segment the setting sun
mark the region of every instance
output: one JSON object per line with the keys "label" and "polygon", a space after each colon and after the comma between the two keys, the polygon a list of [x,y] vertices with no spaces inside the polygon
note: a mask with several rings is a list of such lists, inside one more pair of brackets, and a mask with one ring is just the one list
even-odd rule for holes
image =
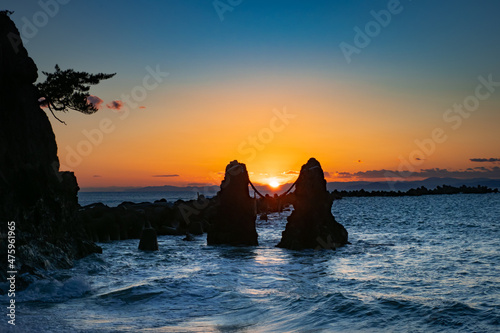
{"label": "setting sun", "polygon": [[280,183],[279,182],[275,180],[271,180],[269,183],[269,184],[272,188],[276,188],[280,186]]}

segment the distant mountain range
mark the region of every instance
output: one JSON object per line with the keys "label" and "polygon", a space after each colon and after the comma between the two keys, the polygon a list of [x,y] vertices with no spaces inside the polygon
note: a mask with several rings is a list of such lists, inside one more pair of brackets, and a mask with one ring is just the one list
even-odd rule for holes
{"label": "distant mountain range", "polygon": [[87,187],[80,190],[82,192],[185,192],[216,193],[220,188],[220,186],[211,185],[207,186],[186,186],[186,187],[167,185],[161,186],[134,187],[115,187],[117,186],[109,187]]}
{"label": "distant mountain range", "polygon": [[327,188],[329,191],[338,190],[344,190],[348,191],[353,190],[359,190],[363,189],[367,191],[406,191],[412,188],[425,187],[428,189],[433,189],[438,186],[447,185],[457,187],[459,187],[463,185],[477,187],[478,185],[485,186],[492,188],[500,188],[500,179],[479,178],[469,179],[445,178],[434,177],[418,181],[383,182],[368,182],[364,181],[344,182],[332,182],[328,183]]}
{"label": "distant mountain range", "polygon": [[[446,185],[458,187],[463,185],[475,187],[479,185],[494,188],[500,188],[500,179],[478,178],[471,179],[443,178],[434,177],[419,181],[377,182],[358,181],[346,182],[329,182],[326,188],[330,191],[336,190],[343,191],[359,190],[363,189],[367,191],[406,191],[412,188],[417,188],[423,186],[429,189],[433,189],[439,186]],[[165,185],[163,186],[133,187],[90,187],[81,189],[82,192],[196,192],[208,194],[214,194],[221,188],[215,185],[205,186],[190,186],[184,187]],[[263,193],[282,193],[290,188],[291,184],[284,184],[274,191],[270,187],[263,185],[256,186],[259,191]]]}

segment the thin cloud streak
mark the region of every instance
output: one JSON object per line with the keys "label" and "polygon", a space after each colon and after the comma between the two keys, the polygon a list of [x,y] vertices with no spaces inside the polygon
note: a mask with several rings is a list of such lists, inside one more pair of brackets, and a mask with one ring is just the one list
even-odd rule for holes
{"label": "thin cloud streak", "polygon": [[443,178],[447,177],[454,178],[500,178],[500,167],[493,167],[489,168],[483,167],[477,167],[473,168],[468,168],[464,170],[453,170],[436,168],[428,169],[422,169],[419,171],[412,172],[406,171],[401,172],[396,170],[385,170],[387,169],[362,171],[353,173],[347,172],[324,172],[326,177],[332,179],[375,179],[398,178],[425,178],[438,177]]}
{"label": "thin cloud streak", "polygon": [[473,162],[488,162],[492,163],[496,162],[500,162],[500,158],[471,158],[470,161]]}

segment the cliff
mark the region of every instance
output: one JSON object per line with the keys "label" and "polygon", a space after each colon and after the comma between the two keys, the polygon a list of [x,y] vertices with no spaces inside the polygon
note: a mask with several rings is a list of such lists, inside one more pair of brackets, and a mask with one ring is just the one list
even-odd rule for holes
{"label": "cliff", "polygon": [[39,108],[37,90],[34,85],[37,78],[37,67],[22,44],[18,30],[7,14],[2,12],[0,16],[0,218],[1,232],[0,245],[1,261],[0,280],[5,281],[7,262],[7,224],[11,221],[15,222],[15,263],[18,271],[31,271],[39,269],[51,269],[71,266],[74,259],[80,258],[94,252],[99,252],[100,248],[88,241],[82,226],[77,222],[76,215],[78,208],[77,193],[79,189],[76,178],[72,172],[60,172],[55,138],[51,125],[45,112]]}

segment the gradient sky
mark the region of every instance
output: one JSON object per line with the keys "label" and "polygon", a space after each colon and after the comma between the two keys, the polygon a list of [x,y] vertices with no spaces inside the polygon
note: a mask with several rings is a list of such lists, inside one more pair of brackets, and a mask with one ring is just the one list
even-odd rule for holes
{"label": "gradient sky", "polygon": [[[500,1],[409,1],[361,1],[219,0],[218,11],[211,0],[125,1],[66,0],[30,1],[2,0],[2,8],[16,11],[12,16],[26,42],[25,46],[41,71],[52,71],[54,66],[92,72],[117,73],[115,77],[92,88],[91,93],[103,100],[98,113],[89,116],[74,112],[59,115],[68,125],[60,124],[49,115],[56,135],[62,169],[75,171],[81,187],[218,184],[227,162],[236,159],[247,164],[253,182],[267,183],[275,177],[279,182],[292,181],[308,157],[315,157],[321,162],[329,181],[376,180],[409,175],[397,170],[415,171],[408,179],[433,176],[482,177],[500,178],[500,130]],[[149,71],[169,72],[157,86]],[[358,47],[348,61],[340,46]],[[453,106],[465,103],[471,111],[454,111]],[[133,91],[140,100],[122,103]],[[356,27],[365,33],[368,27],[369,41],[358,35]],[[376,23],[372,10],[384,20],[382,24]],[[484,79],[499,83],[484,87]],[[109,108],[116,100],[119,110]],[[92,133],[91,141],[84,133]]]}

